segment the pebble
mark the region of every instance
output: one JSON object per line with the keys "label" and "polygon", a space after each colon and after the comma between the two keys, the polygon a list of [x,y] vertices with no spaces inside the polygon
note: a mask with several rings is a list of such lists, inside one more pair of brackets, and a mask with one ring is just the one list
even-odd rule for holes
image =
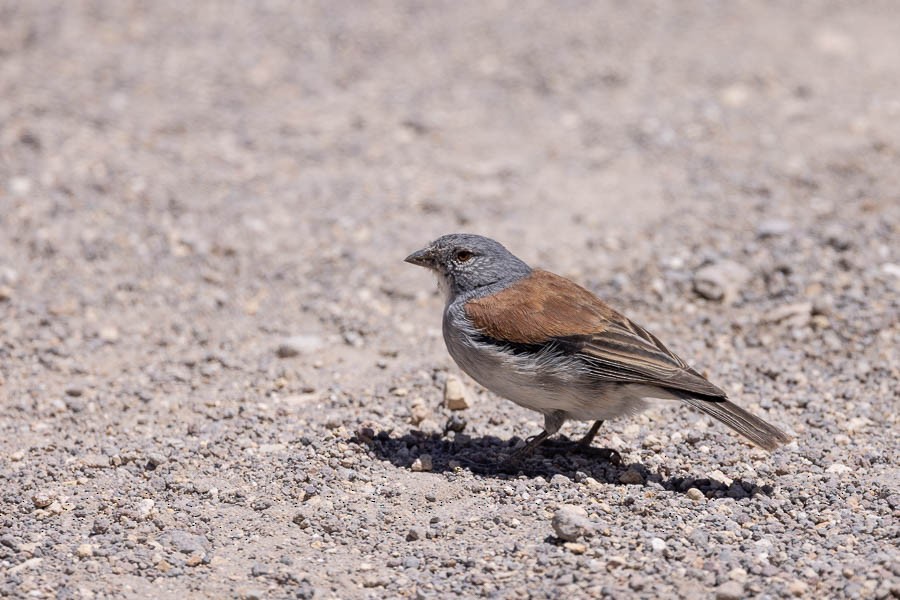
{"label": "pebble", "polygon": [[788,585],[788,591],[791,595],[796,596],[802,596],[806,594],[808,590],[808,585],[804,581],[800,580],[792,580]]}
{"label": "pebble", "polygon": [[742,600],[744,597],[744,584],[738,581],[730,580],[718,586],[715,591],[715,596],[716,600]]}
{"label": "pebble", "polygon": [[423,398],[414,398],[410,407],[410,412],[409,423],[414,426],[418,425],[430,416],[430,412]]}
{"label": "pebble", "polygon": [[451,431],[457,433],[461,433],[465,428],[467,424],[467,420],[458,414],[454,414],[449,416],[444,426],[445,432]]}
{"label": "pebble", "polygon": [[157,452],[151,452],[146,455],[147,460],[147,464],[149,468],[154,469],[167,462],[167,457],[161,453]]}
{"label": "pebble", "polygon": [[433,468],[433,463],[431,455],[427,454],[423,454],[416,458],[413,462],[411,466],[411,470],[415,472],[430,472]]}
{"label": "pebble", "polygon": [[733,482],[733,479],[724,474],[720,469],[716,469],[708,473],[708,478],[722,483],[726,486],[731,486]]}
{"label": "pebble", "polygon": [[657,537],[653,537],[650,541],[651,548],[654,552],[661,553],[667,549],[667,545],[666,541],[662,539]]}
{"label": "pebble", "polygon": [[92,528],[92,534],[96,535],[103,534],[109,531],[110,525],[110,521],[105,517],[100,516],[96,518],[93,523]]}
{"label": "pebble", "polygon": [[276,352],[277,356],[281,358],[289,358],[304,354],[315,352],[323,348],[325,344],[324,340],[320,336],[309,334],[302,334],[282,339],[278,344]]}
{"label": "pebble", "polygon": [[137,512],[137,516],[139,520],[148,520],[151,516],[153,512],[155,501],[151,499],[142,499],[138,505]]}
{"label": "pebble", "polygon": [[633,469],[629,469],[622,473],[619,477],[619,482],[623,484],[630,485],[639,485],[644,483],[644,479],[640,472]]}
{"label": "pebble", "polygon": [[564,547],[574,554],[579,555],[585,554],[588,548],[588,545],[578,542],[565,542],[563,545]]}
{"label": "pebble", "polygon": [[76,555],[81,558],[85,558],[93,556],[94,550],[92,545],[87,543],[79,545],[76,551]]}
{"label": "pebble", "polygon": [[588,519],[586,510],[580,506],[574,505],[564,505],[558,509],[554,513],[551,521],[551,525],[557,537],[565,541],[574,542],[580,537],[592,535],[594,529],[594,524]]}
{"label": "pebble", "polygon": [[26,196],[32,189],[32,181],[26,177],[18,176],[10,179],[9,182],[9,189],[13,195],[20,196]]}
{"label": "pebble", "polygon": [[98,334],[99,339],[107,343],[113,343],[119,340],[120,336],[119,330],[114,326],[109,325],[105,325],[99,329]]}
{"label": "pebble", "polygon": [[193,534],[183,530],[174,529],[168,530],[160,537],[160,541],[168,544],[176,551],[183,554],[190,554],[198,552],[205,552],[209,545],[208,541],[204,536]]}
{"label": "pebble", "polygon": [[761,221],[757,227],[756,232],[758,237],[761,238],[778,237],[786,234],[792,230],[792,224],[788,221],[781,219],[768,219],[770,220]]}
{"label": "pebble", "polygon": [[411,527],[408,531],[406,535],[406,541],[415,541],[422,540],[426,538],[426,533],[424,528],[420,527]]}
{"label": "pebble", "polygon": [[809,323],[813,312],[813,306],[812,302],[801,302],[780,306],[765,313],[763,317],[764,321],[777,324],[784,323],[793,326],[802,326]]}
{"label": "pebble", "polygon": [[751,277],[751,272],[741,264],[730,260],[723,260],[698,269],[693,278],[693,289],[702,297],[711,300],[729,303],[736,299],[741,290]]}
{"label": "pebble", "polygon": [[702,501],[706,499],[706,498],[703,492],[697,488],[692,487],[687,490],[687,496],[692,500],[696,502]]}
{"label": "pebble", "polygon": [[45,491],[39,491],[32,496],[32,500],[33,504],[36,508],[47,508],[53,503],[55,496],[49,492]]}
{"label": "pebble", "polygon": [[446,407],[450,410],[457,411],[466,409],[470,407],[467,397],[466,387],[462,383],[456,376],[448,375],[445,381],[444,390],[444,402]]}

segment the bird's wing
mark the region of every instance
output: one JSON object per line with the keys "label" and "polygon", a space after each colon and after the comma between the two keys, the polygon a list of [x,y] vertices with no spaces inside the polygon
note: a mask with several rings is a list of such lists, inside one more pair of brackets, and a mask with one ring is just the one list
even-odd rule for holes
{"label": "bird's wing", "polygon": [[577,355],[582,358],[594,376],[610,382],[647,384],[714,398],[725,398],[725,392],[712,384],[664,346],[656,337],[611,308],[590,292],[565,278],[545,271],[536,271],[497,294],[469,301],[465,308],[467,315],[482,334],[498,343],[529,345],[555,344],[564,352]]}

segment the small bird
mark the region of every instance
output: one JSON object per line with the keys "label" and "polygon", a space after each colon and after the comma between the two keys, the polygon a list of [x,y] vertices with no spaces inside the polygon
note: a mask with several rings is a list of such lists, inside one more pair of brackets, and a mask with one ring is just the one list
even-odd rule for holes
{"label": "small bird", "polygon": [[448,234],[407,257],[405,261],[434,271],[445,300],[442,328],[447,350],[460,368],[488,390],[544,415],[544,429],[510,458],[516,460],[528,455],[570,419],[595,422],[578,444],[587,449],[605,420],[639,412],[649,406],[649,399],[676,399],[717,419],[763,449],[771,451],[791,440],[791,436],[728,400],[726,394],[664,346],[656,337],[607,305],[590,291],[559,275],[532,268],[494,240],[473,234]]}

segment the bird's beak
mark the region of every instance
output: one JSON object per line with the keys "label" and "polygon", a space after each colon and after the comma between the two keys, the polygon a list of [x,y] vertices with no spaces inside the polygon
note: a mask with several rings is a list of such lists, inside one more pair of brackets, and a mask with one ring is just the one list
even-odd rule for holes
{"label": "bird's beak", "polygon": [[433,247],[427,247],[410,254],[404,261],[415,265],[433,269],[435,266],[435,255]]}

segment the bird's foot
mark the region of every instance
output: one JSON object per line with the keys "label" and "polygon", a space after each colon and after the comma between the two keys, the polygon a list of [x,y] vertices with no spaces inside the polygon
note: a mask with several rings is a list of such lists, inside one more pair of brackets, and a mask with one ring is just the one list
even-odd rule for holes
{"label": "bird's foot", "polygon": [[590,440],[586,441],[583,439],[578,441],[562,440],[551,440],[545,443],[542,447],[542,454],[553,456],[563,454],[576,454],[604,460],[616,465],[622,464],[622,458],[619,452],[610,448],[595,448],[590,445]]}

